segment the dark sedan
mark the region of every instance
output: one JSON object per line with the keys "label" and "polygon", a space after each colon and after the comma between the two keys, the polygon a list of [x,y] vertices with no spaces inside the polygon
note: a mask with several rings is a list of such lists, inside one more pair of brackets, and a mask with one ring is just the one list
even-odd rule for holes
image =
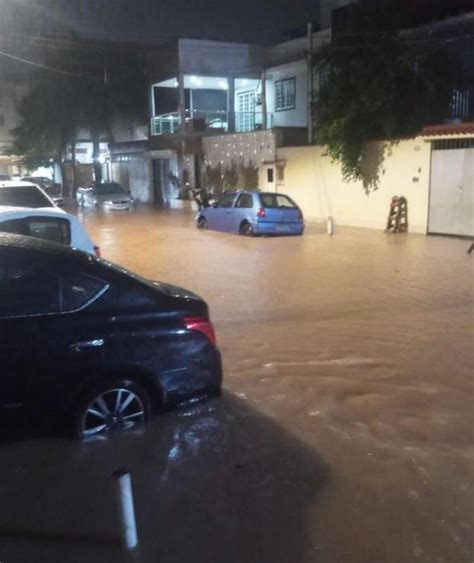
{"label": "dark sedan", "polygon": [[222,376],[221,361],[206,303],[193,293],[177,287],[144,279],[119,267],[82,252],[41,240],[0,233],[0,407],[28,409],[29,413],[47,418],[54,416],[68,422],[75,436],[81,438],[99,435],[112,430],[127,429],[147,420],[155,410],[170,407],[193,398],[220,394]]}

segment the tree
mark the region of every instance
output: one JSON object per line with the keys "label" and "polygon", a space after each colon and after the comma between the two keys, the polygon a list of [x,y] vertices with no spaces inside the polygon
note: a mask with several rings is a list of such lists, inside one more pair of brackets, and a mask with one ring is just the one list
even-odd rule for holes
{"label": "tree", "polygon": [[[313,104],[315,142],[326,146],[330,158],[341,165],[343,177],[347,181],[362,180],[367,192],[377,188],[385,150],[395,138],[417,134],[425,124],[442,120],[448,113],[449,105],[456,78],[456,67],[439,45],[430,43],[423,49],[411,45],[400,36],[398,28],[401,24],[400,15],[395,12],[393,2],[388,2],[385,9],[375,13],[366,11],[361,7],[357,10],[353,28],[343,34],[336,34],[332,43],[321,47],[314,57],[314,66],[322,79],[320,90]],[[382,149],[377,166],[368,175],[364,165],[365,149],[367,142],[375,140],[387,141]]]}
{"label": "tree", "polygon": [[52,48],[44,57],[44,67],[31,74],[30,91],[19,105],[18,110],[20,124],[12,132],[14,139],[13,152],[25,155],[25,161],[30,164],[48,162],[52,159],[61,163],[65,153],[69,148],[74,156],[77,137],[82,131],[89,134],[93,144],[94,171],[96,181],[101,181],[100,146],[101,139],[114,140],[114,124],[118,122],[126,123],[129,127],[135,123],[143,123],[146,119],[146,88],[144,74],[137,52],[113,45],[85,45],[74,40],[66,43],[68,49]]}

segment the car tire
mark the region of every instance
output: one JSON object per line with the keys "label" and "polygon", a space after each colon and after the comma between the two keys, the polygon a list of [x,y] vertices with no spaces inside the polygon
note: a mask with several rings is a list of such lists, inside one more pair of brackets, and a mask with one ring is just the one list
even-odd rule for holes
{"label": "car tire", "polygon": [[101,437],[112,431],[124,431],[134,428],[138,425],[149,420],[151,415],[151,407],[150,396],[144,388],[134,381],[124,378],[117,378],[103,383],[92,388],[84,394],[78,402],[73,417],[73,437],[80,440]]}
{"label": "car tire", "polygon": [[246,236],[250,237],[254,236],[254,231],[252,225],[248,222],[246,221],[241,224],[239,231],[239,235]]}
{"label": "car tire", "polygon": [[200,229],[207,230],[208,228],[208,223],[205,217],[201,216],[198,220],[197,223],[197,227]]}

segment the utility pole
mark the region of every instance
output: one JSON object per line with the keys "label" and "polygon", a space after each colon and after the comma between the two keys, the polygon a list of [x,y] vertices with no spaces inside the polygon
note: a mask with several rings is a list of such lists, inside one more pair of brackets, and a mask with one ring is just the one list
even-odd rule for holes
{"label": "utility pole", "polygon": [[308,143],[313,143],[313,115],[312,111],[313,95],[314,86],[313,71],[312,57],[313,53],[313,27],[311,22],[308,22],[307,27],[308,51],[307,63],[308,79]]}

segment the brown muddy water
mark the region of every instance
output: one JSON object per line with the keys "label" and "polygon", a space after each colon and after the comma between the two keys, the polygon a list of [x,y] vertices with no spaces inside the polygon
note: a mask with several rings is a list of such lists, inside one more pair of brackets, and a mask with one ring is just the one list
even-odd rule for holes
{"label": "brown muddy water", "polygon": [[[149,277],[190,288],[208,300],[224,360],[226,390],[222,398],[156,417],[147,427],[126,436],[82,444],[52,437],[5,439],[0,448],[0,561],[4,562],[100,562],[267,563],[467,563],[473,561],[473,421],[473,269],[467,241],[412,235],[387,235],[377,231],[341,228],[330,238],[319,225],[310,225],[302,238],[251,238],[194,229],[189,213],[140,210],[135,213],[87,214],[82,219],[105,257]],[[111,471],[124,464],[133,472],[140,543],[135,554],[125,554],[118,546]]]}

